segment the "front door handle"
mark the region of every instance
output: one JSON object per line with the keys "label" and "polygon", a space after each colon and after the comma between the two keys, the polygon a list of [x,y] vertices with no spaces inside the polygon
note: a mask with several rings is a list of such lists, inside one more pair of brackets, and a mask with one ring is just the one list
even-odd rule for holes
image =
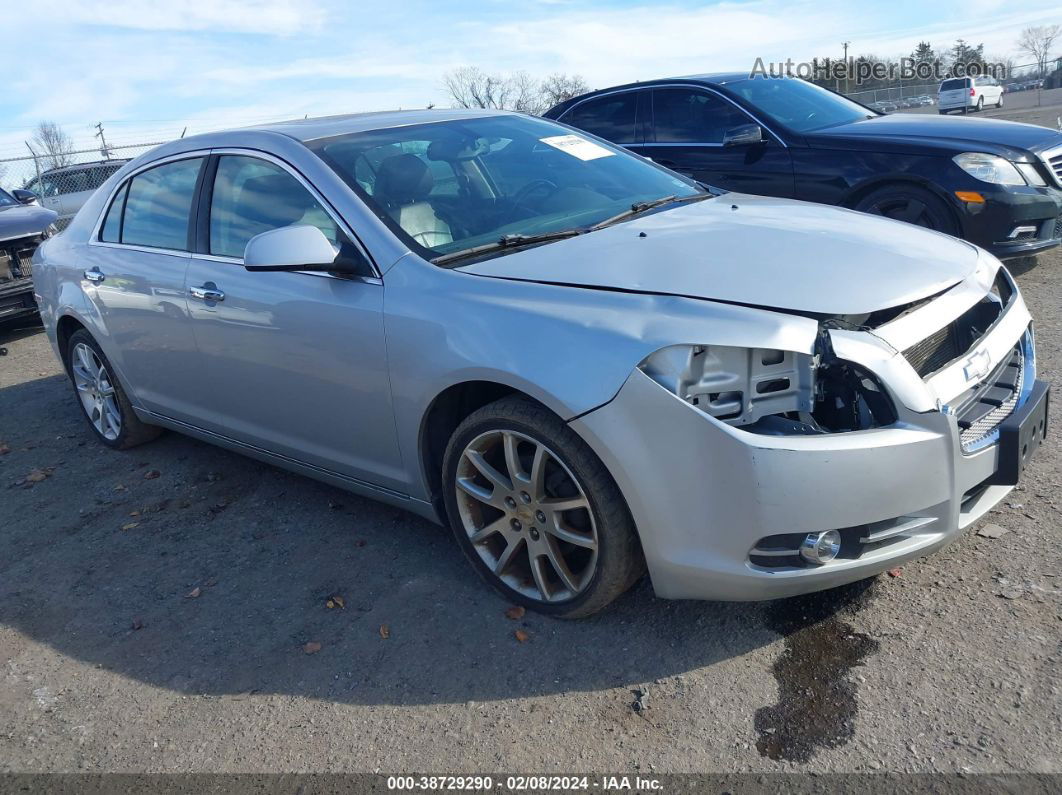
{"label": "front door handle", "polygon": [[96,266],[83,272],[84,278],[90,282],[96,284],[98,284],[104,281],[105,275]]}
{"label": "front door handle", "polygon": [[190,287],[189,292],[192,297],[200,300],[212,302],[218,302],[223,301],[225,297],[225,293],[217,288],[216,286],[211,283],[203,285]]}

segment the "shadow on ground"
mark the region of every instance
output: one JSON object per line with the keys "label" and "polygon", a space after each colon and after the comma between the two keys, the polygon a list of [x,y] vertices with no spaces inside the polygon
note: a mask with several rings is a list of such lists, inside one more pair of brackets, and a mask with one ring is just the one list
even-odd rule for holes
{"label": "shadow on ground", "polygon": [[[55,375],[0,390],[0,410],[10,453],[0,456],[0,492],[5,516],[0,528],[0,622],[71,657],[149,684],[189,694],[281,693],[342,702],[396,705],[490,700],[638,685],[742,655],[806,624],[771,626],[768,608],[758,605],[655,600],[645,581],[605,613],[585,621],[563,622],[529,614],[515,622],[504,615],[509,605],[478,580],[445,531],[417,517],[172,433],[132,451],[114,452],[96,443],[72,403],[67,379]],[[843,592],[824,601],[808,621],[820,623],[849,599]],[[33,469],[49,474],[38,483],[23,480]],[[337,594],[345,606],[329,609],[325,602]],[[518,628],[530,635],[523,644],[513,635]],[[311,655],[303,650],[311,641],[322,647]]]}

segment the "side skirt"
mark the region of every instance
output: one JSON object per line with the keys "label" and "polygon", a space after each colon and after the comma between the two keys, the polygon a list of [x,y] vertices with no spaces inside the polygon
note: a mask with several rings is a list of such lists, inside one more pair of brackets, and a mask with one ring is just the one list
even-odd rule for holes
{"label": "side skirt", "polygon": [[429,502],[409,497],[405,494],[388,489],[257,447],[141,408],[134,408],[135,412],[143,422],[167,428],[174,431],[325,483],[356,494],[407,510],[437,524],[443,524],[434,506]]}

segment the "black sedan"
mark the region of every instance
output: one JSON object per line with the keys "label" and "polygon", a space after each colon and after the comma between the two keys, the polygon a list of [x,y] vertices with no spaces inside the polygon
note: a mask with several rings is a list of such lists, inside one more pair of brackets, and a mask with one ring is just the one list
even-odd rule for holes
{"label": "black sedan", "polygon": [[1048,128],[999,120],[907,114],[886,115],[800,79],[755,77],[743,72],[650,81],[611,88],[576,97],[552,108],[544,115],[612,141],[704,183],[734,191],[800,199],[842,206],[914,223],[970,240],[1002,258],[1022,256],[1058,246],[1062,237],[1062,134]]}

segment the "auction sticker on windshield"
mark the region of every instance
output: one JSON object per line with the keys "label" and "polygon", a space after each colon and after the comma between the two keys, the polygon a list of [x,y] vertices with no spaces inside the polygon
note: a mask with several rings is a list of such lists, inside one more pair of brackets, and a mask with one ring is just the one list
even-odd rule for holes
{"label": "auction sticker on windshield", "polygon": [[539,139],[543,143],[552,146],[581,160],[586,161],[614,155],[612,151],[591,141],[574,134],[554,136]]}

